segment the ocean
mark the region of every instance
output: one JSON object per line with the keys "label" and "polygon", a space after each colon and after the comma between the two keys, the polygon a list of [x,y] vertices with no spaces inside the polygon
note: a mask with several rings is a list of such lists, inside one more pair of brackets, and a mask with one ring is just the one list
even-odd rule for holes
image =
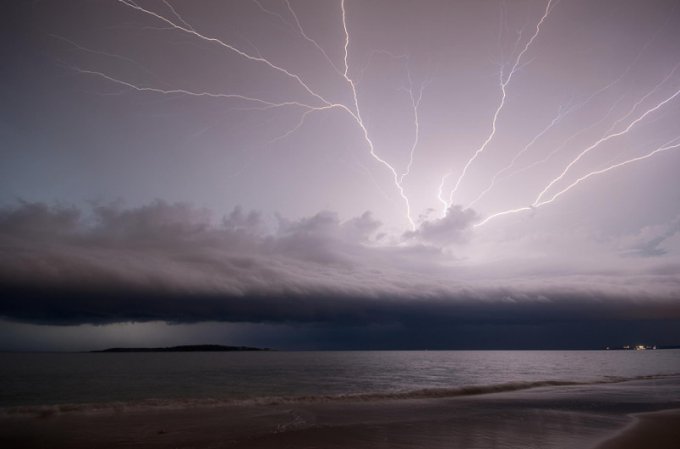
{"label": "ocean", "polygon": [[314,449],[505,449],[677,449],[680,434],[680,350],[649,350],[645,351],[377,351],[355,352],[230,352],[173,353],[0,353],[0,447],[30,449],[110,449],[124,447],[205,449]]}
{"label": "ocean", "polygon": [[508,391],[548,385],[604,383],[677,375],[680,371],[680,350],[648,350],[644,351],[349,351],[327,352],[212,352],[188,353],[0,353],[0,409],[6,412],[39,410],[43,407],[79,408],[117,406],[177,406],[214,403],[259,403],[294,401],[372,400],[443,397],[499,391]]}

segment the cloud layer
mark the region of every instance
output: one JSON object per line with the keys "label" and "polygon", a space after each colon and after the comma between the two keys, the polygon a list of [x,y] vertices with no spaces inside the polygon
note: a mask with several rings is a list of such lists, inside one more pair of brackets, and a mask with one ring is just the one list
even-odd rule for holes
{"label": "cloud layer", "polygon": [[[551,269],[542,262],[524,265],[520,257],[503,265],[456,258],[456,248],[430,244],[463,240],[475,213],[453,208],[446,218],[422,224],[416,232],[396,237],[385,236],[379,223],[369,213],[344,221],[331,211],[292,221],[280,218],[274,227],[255,212],[245,212],[238,207],[216,224],[209,211],[186,204],[170,204],[159,201],[137,208],[124,208],[118,205],[95,205],[89,210],[27,202],[0,211],[0,282],[3,286],[0,314],[8,319],[47,324],[109,323],[131,321],[202,322],[211,321],[289,323],[332,323],[359,326],[373,324],[419,326],[476,323],[509,324],[608,319],[680,319],[680,279],[670,265],[631,272],[625,269],[580,272],[557,266]],[[649,228],[637,240],[657,242]],[[671,228],[656,230],[668,241]]]}

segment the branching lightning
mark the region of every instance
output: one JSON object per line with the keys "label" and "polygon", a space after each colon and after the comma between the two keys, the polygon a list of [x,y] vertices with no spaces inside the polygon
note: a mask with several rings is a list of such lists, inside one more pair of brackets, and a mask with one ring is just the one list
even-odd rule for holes
{"label": "branching lightning", "polygon": [[332,103],[328,101],[308,86],[299,75],[295,74],[280,66],[273,63],[267,59],[260,56],[254,56],[234,46],[214,37],[207,36],[171,20],[164,16],[155,12],[142,7],[129,0],[115,0],[120,3],[159,20],[178,30],[194,36],[202,40],[216,44],[229,50],[251,61],[264,64],[277,71],[293,79],[306,91],[326,106],[330,106]]}
{"label": "branching lightning", "polygon": [[341,0],[342,24],[345,35],[344,52],[344,71],[343,76],[351,88],[356,114],[353,115],[363,132],[364,138],[368,144],[371,156],[390,170],[393,176],[393,180],[400,194],[406,205],[407,211],[407,218],[413,231],[417,228],[412,216],[410,202],[406,195],[397,170],[388,162],[376,154],[373,142],[365,125],[360,110],[356,84],[349,75],[349,54],[350,38],[347,23],[347,17],[345,5],[345,0]]}
{"label": "branching lightning", "polygon": [[426,84],[421,84],[416,95],[414,91],[413,81],[410,70],[407,71],[409,86],[407,90],[412,108],[413,112],[414,130],[414,137],[409,154],[409,161],[405,170],[399,177],[399,183],[402,184],[405,177],[409,175],[414,161],[414,157],[417,146],[418,147],[420,135],[420,117],[419,110]]}
{"label": "branching lightning", "polygon": [[[560,145],[554,149],[546,156],[542,159],[534,162],[509,174],[508,176],[513,176],[546,162],[569,145],[574,140],[580,136],[598,126],[603,122],[608,119],[620,102],[624,99],[625,95],[621,95],[610,107],[607,112],[598,120],[588,126],[583,128],[568,138]],[[567,114],[581,109],[589,104],[601,94],[612,88],[621,82],[635,66],[648,47],[649,47],[661,30],[657,30],[653,37],[649,40],[645,44],[628,67],[615,79],[594,92],[579,104],[569,109]],[[602,135],[606,135],[610,133],[621,123],[631,116],[633,113],[646,99],[657,91],[674,73],[678,67],[677,65],[658,85],[636,103],[633,106],[626,115],[616,120]]]}
{"label": "branching lightning", "polygon": [[166,0],[162,0],[162,1],[166,6],[180,22],[183,25],[192,31],[195,31],[191,25],[185,21],[172,5]]}
{"label": "branching lightning", "polygon": [[84,46],[62,36],[54,34],[50,34],[51,37],[60,40],[81,51],[120,60],[133,65],[138,68],[147,73],[155,78],[158,78],[158,76],[143,65],[139,63],[139,62],[125,56],[108,52],[92,49]]}
{"label": "branching lightning", "polygon": [[[164,95],[177,95],[238,101],[252,109],[297,108],[299,119],[293,127],[269,142],[275,142],[288,138],[302,128],[311,114],[335,109],[344,111],[358,128],[372,159],[389,171],[393,185],[405,205],[405,217],[412,230],[416,230],[411,203],[404,187],[404,180],[414,172],[414,163],[421,138],[421,104],[426,83],[415,84],[409,65],[406,71],[408,85],[404,90],[408,95],[413,127],[413,139],[409,140],[408,159],[405,167],[391,163],[382,150],[378,152],[363,109],[363,85],[360,99],[361,67],[352,67],[352,52],[355,44],[351,39],[346,0],[338,0],[342,35],[337,36],[335,61],[324,48],[332,48],[325,41],[313,39],[303,26],[304,15],[298,15],[290,0],[282,0],[277,8],[270,10],[257,0],[251,0],[262,13],[272,16],[287,26],[286,31],[295,35],[309,50],[318,52],[318,62],[326,69],[322,56],[334,73],[333,78],[344,90],[345,100],[334,102],[329,91],[318,88],[303,71],[290,68],[291,62],[280,63],[253,47],[240,47],[219,38],[205,34],[183,17],[169,0],[160,0],[158,8],[161,12],[142,6],[134,0],[114,0],[120,4],[162,23],[165,29],[182,32],[205,43],[216,45],[257,67],[284,76],[298,87],[287,102],[236,93],[168,86],[157,78],[153,85],[138,83],[99,71],[73,67],[78,73],[100,78],[127,89]],[[680,136],[645,154],[608,165],[604,168],[590,171],[572,181],[556,193],[551,193],[589,153],[630,132],[640,123],[680,96],[680,89],[649,106],[648,100],[659,93],[680,68],[678,64],[648,92],[636,101],[602,133],[598,127],[598,139],[574,156],[559,173],[546,184],[529,205],[506,210],[490,215],[473,226],[479,227],[496,218],[534,210],[554,202],[572,189],[589,179],[628,165],[648,159],[660,153],[680,148]],[[500,96],[491,116],[490,130],[462,167],[457,177],[453,180],[453,171],[445,172],[438,185],[437,198],[445,216],[454,203],[454,199],[475,161],[500,137],[499,122],[507,108],[509,87],[516,74],[532,61],[527,55],[539,36],[543,27],[559,0],[548,0],[531,36],[519,31],[511,56],[499,70],[498,84]],[[625,78],[657,36],[660,30],[643,46],[631,65],[616,79],[601,87],[576,106],[562,107],[554,118],[546,124],[511,158],[509,163],[493,174],[485,188],[467,206],[475,206],[503,179],[541,164],[568,146],[579,136],[604,122],[609,125],[610,118],[625,95],[613,103],[606,114],[569,137],[541,159],[512,172],[520,159],[547,139],[541,139],[561,122],[564,117],[582,108]],[[83,51],[111,57],[134,64],[151,73],[134,60],[118,55],[90,49],[60,36],[53,36]],[[505,27],[506,11],[501,9],[501,28]],[[499,33],[499,47],[509,50],[513,45],[501,46],[502,29]],[[378,49],[378,53],[393,54]]]}
{"label": "branching lightning", "polygon": [[613,103],[602,117],[589,125],[581,129],[566,139],[558,146],[549,153],[543,158],[533,162],[508,174],[507,177],[511,177],[535,167],[548,161],[555,155],[563,150],[576,139],[586,133],[592,130],[607,120],[614,111],[618,105],[624,98],[624,96],[622,96]]}
{"label": "branching lightning", "polygon": [[560,197],[584,181],[595,176],[600,175],[624,166],[650,158],[659,153],[680,148],[680,143],[676,143],[680,138],[680,136],[668,142],[656,149],[641,156],[636,157],[617,163],[608,166],[602,169],[592,171],[578,178],[566,187],[561,190],[548,199],[539,202],[532,205],[504,211],[489,216],[472,226],[476,228],[484,225],[494,219],[503,216],[532,210],[552,203]]}
{"label": "branching lightning", "polygon": [[309,110],[304,111],[296,125],[292,128],[281,135],[269,141],[270,145],[271,144],[276,142],[287,138],[293,134],[301,128],[305,123],[306,119],[311,113],[330,109],[334,107],[333,105],[324,107],[308,109]]}
{"label": "branching lightning", "polygon": [[560,175],[549,182],[530,206],[508,210],[491,215],[475,225],[475,227],[481,226],[498,217],[531,210],[551,203],[581,182],[593,176],[604,173],[619,167],[651,157],[657,153],[677,148],[680,144],[671,144],[679,138],[674,139],[663,146],[643,156],[634,158],[615,164],[603,169],[591,172],[579,178],[574,182],[558,192],[548,199],[543,199],[549,189],[564,177],[571,167],[577,163],[581,158],[604,142],[628,133],[635,125],[680,95],[680,89],[640,115],[621,131],[606,135],[588,147],[576,156],[567,166]]}
{"label": "branching lightning", "polygon": [[444,197],[444,190],[446,183],[448,179],[453,173],[449,172],[444,174],[441,179],[438,187],[437,196],[438,201],[443,205],[443,215],[447,215],[446,214],[449,208],[449,202]]}
{"label": "branching lightning", "polygon": [[292,28],[293,28],[293,25],[285,18],[280,14],[276,12],[270,10],[266,8],[257,0],[251,0],[261,11],[273,17],[275,17],[285,24]]}
{"label": "branching lightning", "polygon": [[673,143],[680,139],[680,138],[675,138],[662,146],[644,155],[629,159],[609,166],[599,170],[592,171],[578,178],[573,182],[558,192],[548,199],[534,205],[534,207],[538,207],[552,203],[558,198],[582,182],[594,176],[599,175],[635,162],[641,161],[649,158],[659,153],[675,149],[680,148],[680,143]]}
{"label": "branching lightning", "polygon": [[[363,138],[368,145],[371,157],[388,169],[392,175],[393,181],[406,206],[406,217],[412,229],[417,228],[411,214],[411,206],[402,184],[403,179],[410,171],[419,131],[418,113],[417,109],[422,97],[422,87],[417,97],[413,93],[413,89],[411,85],[411,98],[415,114],[416,139],[411,149],[409,163],[404,174],[400,175],[393,165],[376,153],[375,146],[363,119],[360,109],[356,84],[350,76],[349,55],[350,38],[347,22],[347,14],[344,0],[341,0],[342,25],[344,33],[344,71],[339,69],[320,44],[307,34],[289,0],[284,0],[287,8],[294,20],[297,30],[304,39],[310,43],[319,51],[338,74],[342,76],[350,88],[353,100],[352,107],[339,103],[332,103],[305,82],[300,75],[274,63],[261,55],[255,55],[217,38],[203,34],[185,20],[167,0],[162,1],[177,20],[173,20],[159,13],[143,7],[131,0],[115,0],[126,6],[163,22],[173,29],[184,32],[204,41],[216,44],[248,60],[262,64],[293,79],[309,94],[322,104],[314,105],[296,101],[289,101],[277,103],[258,98],[236,94],[215,93],[204,91],[193,91],[185,89],[164,89],[137,85],[100,72],[75,68],[80,73],[98,76],[114,83],[142,92],[153,92],[163,94],[182,94],[187,96],[237,99],[257,103],[267,108],[289,106],[297,106],[305,109],[298,123],[290,130],[273,140],[279,140],[289,136],[303,126],[306,118],[310,113],[337,108],[341,109],[348,113],[361,130]],[[257,0],[253,0],[259,9],[288,23],[281,15],[265,8]]]}
{"label": "branching lightning", "polygon": [[565,113],[560,107],[560,110],[555,118],[543,129],[526,144],[513,158],[510,163],[494,174],[488,186],[472,201],[468,204],[468,208],[472,207],[485,196],[488,192],[492,190],[500,176],[512,168],[520,157],[528,151],[536,142],[559,122],[564,117]]}
{"label": "branching lightning", "polygon": [[[288,10],[294,19],[296,25],[298,30],[302,37],[313,45],[319,51],[338,74],[341,74],[339,69],[326,52],[318,43],[318,42],[308,36],[304,30],[300,21],[297,15],[291,5],[289,0],[284,0]],[[346,77],[346,71],[345,74]]]}
{"label": "branching lightning", "polygon": [[73,67],[74,70],[80,73],[100,77],[113,83],[141,92],[150,92],[167,95],[178,94],[196,97],[207,97],[219,99],[237,99],[260,104],[270,108],[275,108],[287,106],[295,106],[307,109],[308,111],[322,110],[337,106],[331,104],[327,106],[321,107],[314,106],[295,101],[281,102],[273,102],[253,97],[236,94],[216,93],[204,91],[194,91],[183,89],[165,89],[136,85],[126,81],[118,79],[104,73],[100,72]]}
{"label": "branching lightning", "polygon": [[533,204],[535,206],[540,203],[542,198],[550,188],[562,179],[573,166],[587,154],[603,143],[627,133],[637,124],[643,120],[649,115],[658,110],[678,96],[680,93],[680,89],[673,94],[646,111],[634,120],[625,128],[621,131],[609,134],[601,138],[593,144],[586,148],[573,159],[558,176],[548,183],[548,184],[539,194]]}
{"label": "branching lightning", "polygon": [[[505,80],[502,68],[500,72],[500,78],[501,100],[493,115],[491,131],[480,147],[475,151],[470,159],[466,162],[449,195],[448,200],[444,200],[440,194],[440,201],[445,204],[444,215],[446,211],[453,203],[453,198],[472,163],[483,153],[496,134],[498,118],[506,103],[507,93],[507,87],[520,66],[522,58],[531,46],[540,33],[541,26],[548,16],[551,10],[552,0],[549,0],[547,4],[543,15],[536,26],[535,32],[527,42],[524,47],[518,54]],[[440,183],[440,193],[443,191],[443,187],[451,172],[444,175]]]}
{"label": "branching lightning", "polygon": [[658,92],[659,89],[669,80],[670,80],[675,73],[680,67],[680,63],[675,65],[673,69],[652,89],[646,94],[637,101],[633,105],[626,114],[614,122],[611,126],[604,134],[607,134],[613,131],[620,124],[630,117],[649,97]]}

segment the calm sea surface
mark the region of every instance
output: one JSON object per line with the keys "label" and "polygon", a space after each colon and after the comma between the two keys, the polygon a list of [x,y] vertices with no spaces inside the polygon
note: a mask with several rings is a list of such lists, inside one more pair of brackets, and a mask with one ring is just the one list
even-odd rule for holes
{"label": "calm sea surface", "polygon": [[510,383],[548,381],[600,382],[614,379],[675,374],[680,373],[680,350],[642,351],[414,351],[181,353],[0,353],[0,407],[64,404],[127,402],[155,400],[244,400],[275,397],[308,396],[313,397],[410,392],[425,389],[448,389],[472,386],[490,386]]}

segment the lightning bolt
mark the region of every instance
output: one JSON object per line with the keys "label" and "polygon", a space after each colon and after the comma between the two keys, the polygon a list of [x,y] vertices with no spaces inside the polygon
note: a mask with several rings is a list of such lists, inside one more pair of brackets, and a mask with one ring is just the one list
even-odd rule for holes
{"label": "lightning bolt", "polygon": [[426,86],[426,83],[421,84],[417,94],[414,93],[413,82],[410,70],[407,69],[407,74],[409,86],[407,90],[410,100],[413,113],[414,129],[414,137],[409,154],[409,161],[405,170],[399,177],[399,183],[402,184],[405,177],[409,175],[413,164],[416,149],[419,143],[420,133],[420,118],[419,110],[423,95],[423,92]]}
{"label": "lightning bolt", "polygon": [[602,169],[592,171],[578,178],[566,187],[561,190],[548,199],[540,202],[535,203],[532,205],[504,211],[489,216],[472,226],[476,228],[484,225],[496,218],[503,216],[532,210],[552,203],[560,197],[581,183],[591,178],[634,163],[651,158],[657,154],[668,151],[680,148],[680,143],[676,143],[680,138],[679,137],[667,142],[658,148],[643,155],[625,160],[621,162],[610,165]]}
{"label": "lightning bolt", "polygon": [[[507,88],[518,68],[524,55],[538,36],[541,30],[541,26],[548,16],[551,10],[552,0],[549,0],[547,4],[543,15],[538,22],[534,33],[517,56],[511,69],[505,80],[502,68],[500,74],[501,100],[493,115],[491,131],[480,147],[474,153],[464,166],[462,171],[449,195],[448,201],[444,200],[441,194],[439,196],[439,200],[446,205],[444,211],[444,215],[449,206],[453,204],[453,198],[472,163],[483,153],[496,134],[498,118],[505,105],[507,96]],[[443,177],[440,183],[440,192],[442,191],[447,178],[451,175],[447,172]]]}
{"label": "lightning bolt", "polygon": [[[588,105],[598,96],[620,82],[633,67],[642,54],[640,51],[635,59],[619,77],[596,91],[579,104],[572,107],[563,112],[561,108],[557,116],[518,153],[511,161],[508,165],[495,174],[487,188],[478,195],[467,207],[471,207],[483,198],[495,185],[499,177],[504,173],[511,169],[519,158],[535,144],[537,140],[553,127],[566,116],[573,112],[577,111]],[[561,145],[557,147],[543,159],[532,163],[510,174],[509,177],[522,172],[547,161],[558,152],[565,148],[572,140],[598,125],[609,117],[609,116],[622,100],[625,96],[622,96],[612,104],[605,115],[599,120],[595,122],[590,126],[584,128],[564,141]],[[656,87],[637,102],[625,116],[617,120],[604,134],[608,134],[620,123],[630,116],[642,102],[659,89],[674,73],[680,65],[679,63]],[[649,41],[643,50],[652,42]]]}
{"label": "lightning bolt", "polygon": [[576,179],[576,180],[563,189],[556,193],[550,198],[534,205],[538,207],[552,203],[558,198],[582,182],[590,178],[630,164],[650,158],[659,153],[675,149],[680,148],[680,143],[673,143],[680,139],[680,138],[675,138],[662,146],[644,155],[633,158],[614,164],[602,169],[593,171]]}
{"label": "lightning bolt", "polygon": [[551,159],[556,154],[561,151],[577,138],[600,125],[603,122],[608,119],[618,105],[624,98],[626,96],[622,96],[613,103],[605,114],[599,119],[588,126],[580,130],[566,139],[546,156],[542,159],[534,162],[512,172],[507,176],[504,179],[511,177],[528,170],[536,166],[544,163]]}
{"label": "lightning bolt", "polygon": [[291,23],[279,13],[272,11],[266,8],[257,0],[251,0],[261,11],[273,17],[277,18],[282,22],[292,28],[293,27]]}
{"label": "lightning bolt", "polygon": [[[364,139],[368,146],[371,157],[390,171],[395,185],[406,206],[406,217],[412,229],[417,228],[412,218],[410,202],[401,183],[401,179],[396,169],[386,160],[377,154],[374,143],[364,122],[360,109],[356,84],[350,76],[349,55],[350,38],[347,22],[347,14],[344,0],[341,1],[342,24],[345,38],[344,45],[344,72],[340,71],[320,45],[305,32],[297,15],[288,0],[284,1],[294,20],[298,30],[305,40],[313,44],[324,56],[327,60],[346,81],[350,88],[353,100],[353,107],[351,108],[344,104],[331,102],[305,82],[301,76],[279,65],[260,55],[253,55],[220,39],[200,33],[184,19],[169,3],[163,1],[177,19],[177,21],[137,4],[131,0],[115,0],[123,5],[163,22],[173,29],[186,33],[204,41],[218,45],[250,61],[263,64],[274,70],[283,74],[292,79],[309,94],[322,104],[319,106],[293,101],[277,103],[242,95],[192,91],[184,89],[163,89],[152,87],[140,86],[99,72],[77,69],[79,72],[98,76],[118,84],[140,91],[154,92],[164,94],[182,94],[191,96],[239,99],[258,103],[267,107],[300,106],[306,109],[297,125],[291,130],[276,140],[283,138],[293,133],[303,125],[306,117],[312,112],[338,108],[347,112],[361,130]],[[271,14],[273,14],[256,1],[254,2],[260,9]]]}
{"label": "lightning bolt", "polygon": [[195,31],[191,25],[185,21],[182,17],[170,3],[166,0],[161,0],[172,13],[180,22],[180,23],[186,27],[190,30]]}
{"label": "lightning bolt", "polygon": [[290,136],[300,129],[305,123],[306,119],[311,113],[330,109],[335,106],[329,106],[317,108],[307,109],[301,116],[297,124],[292,128],[283,134],[269,141],[269,143],[272,144],[278,141],[283,140]]}
{"label": "lightning bolt", "polygon": [[573,166],[587,154],[598,147],[599,145],[612,139],[628,133],[633,127],[654,112],[658,110],[674,99],[680,94],[680,90],[677,90],[676,92],[642,114],[621,131],[609,134],[601,138],[578,154],[565,168],[561,173],[561,174],[548,183],[548,184],[539,194],[533,204],[534,206],[541,202],[541,200],[550,188],[562,179]]}
{"label": "lightning bolt", "polygon": [[583,181],[593,176],[598,175],[631,163],[646,159],[660,152],[666,151],[677,148],[680,144],[674,144],[677,138],[665,144],[661,147],[645,155],[627,160],[607,167],[603,169],[591,172],[579,178],[571,184],[554,195],[547,200],[543,200],[543,197],[552,186],[564,177],[570,168],[589,152],[596,148],[602,143],[627,133],[638,123],[643,120],[649,115],[658,110],[678,96],[680,92],[678,89],[676,92],[655,105],[655,106],[647,110],[630,123],[625,129],[616,133],[609,134],[594,143],[580,153],[576,158],[571,161],[559,176],[551,181],[541,192],[531,206],[508,210],[491,215],[482,221],[476,224],[475,227],[481,226],[498,217],[531,210],[553,202],[562,195]]}
{"label": "lightning bolt", "polygon": [[82,74],[97,76],[113,83],[141,92],[151,92],[159,94],[169,95],[178,94],[195,97],[207,97],[219,99],[237,99],[264,105],[268,108],[275,108],[287,106],[295,106],[307,109],[313,111],[328,109],[332,107],[339,107],[330,103],[328,106],[319,107],[295,101],[280,102],[278,103],[252,97],[236,94],[216,93],[204,91],[193,91],[185,89],[163,89],[155,87],[141,86],[122,80],[113,77],[101,72],[83,69],[76,67],[72,69]]}
{"label": "lightning bolt", "polygon": [[[410,174],[414,161],[416,150],[419,144],[420,136],[420,106],[423,97],[424,91],[432,81],[431,78],[419,84],[417,91],[414,87],[414,83],[408,60],[411,58],[407,55],[399,55],[383,50],[375,50],[370,55],[367,63],[361,70],[361,74],[359,79],[362,79],[366,71],[371,64],[376,55],[380,54],[396,60],[404,60],[406,68],[405,70],[408,83],[408,87],[399,89],[408,95],[413,116],[414,136],[409,152],[409,160],[405,169],[399,176],[398,183],[403,186],[404,179]],[[354,84],[358,89],[359,84],[355,79]]]}
{"label": "lightning bolt", "polygon": [[417,228],[412,216],[410,202],[400,181],[399,175],[395,168],[388,162],[377,154],[375,150],[374,144],[364,123],[359,105],[357,90],[356,84],[349,75],[349,55],[350,37],[347,24],[347,16],[345,4],[345,0],[341,0],[342,23],[345,36],[344,51],[344,70],[343,75],[350,87],[352,93],[356,114],[353,115],[362,131],[366,142],[368,143],[370,155],[377,161],[386,167],[391,173],[393,177],[393,181],[401,197],[406,204],[407,214],[407,218],[413,231]]}
{"label": "lightning bolt", "polygon": [[321,102],[326,106],[333,104],[317,93],[306,84],[299,75],[295,74],[280,66],[273,63],[267,59],[260,56],[254,56],[240,49],[217,38],[204,35],[193,29],[193,27],[187,27],[171,20],[155,12],[142,7],[134,3],[130,0],[115,0],[120,3],[145,14],[155,18],[167,24],[177,30],[184,32],[207,42],[214,43],[239,55],[248,60],[266,65],[272,69],[281,73],[294,80],[307,92]]}
{"label": "lightning bolt", "polygon": [[[653,43],[657,36],[667,24],[669,19],[667,19],[663,27],[657,30],[654,34],[645,44],[636,55],[634,59],[622,73],[619,77],[595,91],[590,96],[580,103],[567,111],[567,114],[581,109],[589,104],[601,94],[607,91],[622,81],[637,64],[639,60],[644,54],[649,46]],[[546,162],[572,142],[576,138],[598,126],[611,115],[614,110],[624,98],[622,95],[617,101],[613,103],[605,115],[600,119],[590,125],[580,130],[576,133],[568,138],[545,157],[511,173],[508,177],[513,176]],[[649,92],[632,106],[628,113],[614,122],[602,135],[606,135],[610,133],[621,123],[631,116],[634,112],[648,97],[657,92],[657,90],[671,78],[680,65],[679,63],[674,69]]]}
{"label": "lightning bolt", "polygon": [[[326,52],[316,41],[308,36],[304,30],[300,21],[292,6],[288,0],[284,0],[285,3],[297,26],[299,32],[305,40],[312,44],[325,58],[330,65],[332,66],[336,73],[341,74],[339,69]],[[345,71],[345,78],[347,73]],[[344,50],[347,51],[347,49]],[[345,61],[346,64],[346,58]]]}
{"label": "lightning bolt", "polygon": [[646,101],[649,97],[657,92],[675,73],[680,67],[680,62],[674,66],[674,67],[660,82],[656,84],[654,88],[652,89],[635,103],[633,105],[626,114],[613,123],[609,129],[605,133],[609,133],[613,131],[620,124],[631,116],[644,101]]}
{"label": "lightning bolt", "polygon": [[57,39],[64,42],[81,51],[93,54],[104,56],[111,58],[120,60],[133,65],[155,78],[158,79],[157,75],[141,64],[139,62],[127,57],[120,55],[108,52],[92,49],[79,44],[71,40],[59,35],[54,34],[50,34],[50,37]]}
{"label": "lightning bolt", "polygon": [[444,197],[444,188],[448,179],[452,175],[451,171],[443,175],[441,179],[438,187],[437,198],[439,202],[443,204],[443,216],[445,216],[449,207],[449,203]]}
{"label": "lightning bolt", "polygon": [[[404,89],[408,95],[413,116],[414,135],[410,145],[406,167],[398,169],[377,151],[362,110],[359,92],[360,71],[350,65],[352,44],[345,0],[339,2],[344,41],[337,41],[338,48],[342,45],[342,60],[338,54],[335,62],[320,44],[308,34],[290,0],[282,0],[281,8],[274,11],[267,9],[257,0],[251,0],[261,11],[279,19],[300,39],[305,39],[309,50],[314,47],[338,76],[336,80],[345,90],[345,98],[340,102],[330,101],[324,90],[318,90],[301,71],[287,68],[287,63],[279,64],[253,47],[236,46],[224,40],[199,32],[200,27],[192,26],[168,0],[160,0],[159,12],[140,5],[134,0],[115,0],[122,5],[163,23],[164,29],[179,31],[209,44],[216,45],[266,70],[271,70],[286,77],[297,86],[295,97],[303,100],[276,101],[228,92],[216,92],[169,87],[160,81],[145,86],[101,72],[74,67],[78,73],[96,77],[138,92],[149,92],[159,94],[244,101],[250,108],[261,110],[288,107],[297,108],[301,114],[297,123],[289,130],[270,142],[275,142],[288,137],[302,128],[310,114],[335,109],[342,110],[358,128],[372,159],[389,172],[394,186],[405,206],[405,217],[412,229],[416,230],[409,198],[404,188],[404,180],[411,174],[421,135],[420,108],[426,83],[422,83],[415,89],[411,71],[407,65],[408,88]],[[547,184],[530,205],[502,211],[489,216],[474,226],[479,227],[498,217],[529,211],[552,203],[578,185],[591,178],[680,147],[679,137],[649,152],[587,173],[550,196],[553,188],[564,179],[574,166],[589,153],[609,141],[628,133],[638,124],[680,95],[679,90],[640,113],[640,108],[670,80],[679,68],[678,64],[654,88],[632,105],[626,114],[616,120],[602,136],[572,159],[561,172]],[[499,121],[507,104],[509,87],[513,78],[526,64],[527,54],[538,37],[544,24],[559,0],[547,0],[544,11],[527,41],[523,30],[518,34],[507,62],[505,57],[498,74],[500,97],[491,117],[491,126],[483,141],[467,160],[455,181],[451,185],[452,170],[442,176],[437,193],[437,198],[443,206],[444,215],[454,203],[454,198],[473,164],[488,148],[496,138]],[[621,76],[598,90],[579,105],[565,110],[561,108],[557,115],[514,155],[508,164],[493,175],[488,185],[467,207],[475,205],[496,186],[515,166],[521,157],[531,149],[568,114],[588,104],[597,96],[622,80],[628,73],[654,39],[642,48],[633,62]],[[622,96],[599,121],[569,138],[542,160],[521,169],[525,170],[547,160],[570,143],[580,134],[607,119],[624,97]],[[54,36],[82,50],[117,58],[138,65],[135,61],[121,56],[88,49],[59,36]],[[505,24],[505,12],[502,8],[499,41]],[[635,115],[634,119],[619,131],[619,126]]]}
{"label": "lightning bolt", "polygon": [[510,162],[493,176],[489,184],[473,201],[468,204],[467,208],[470,208],[484,197],[488,192],[492,190],[495,185],[497,180],[501,175],[514,167],[515,164],[520,157],[524,154],[544,135],[551,129],[566,115],[560,107],[560,110],[555,118],[523,147],[513,158]]}
{"label": "lightning bolt", "polygon": [[489,222],[494,219],[503,216],[532,210],[534,208],[530,206],[520,207],[521,208],[512,209],[496,213],[491,215],[487,217],[483,220],[473,225],[473,228],[481,227]]}

